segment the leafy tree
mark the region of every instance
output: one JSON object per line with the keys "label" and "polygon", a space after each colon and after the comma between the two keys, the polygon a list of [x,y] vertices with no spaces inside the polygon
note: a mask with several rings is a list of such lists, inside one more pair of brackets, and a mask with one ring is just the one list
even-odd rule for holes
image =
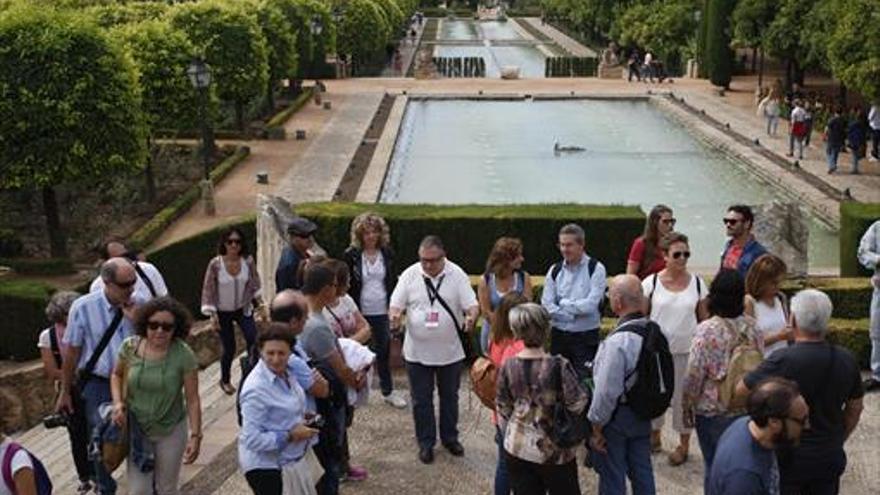
{"label": "leafy tree", "polygon": [[617,21],[616,30],[619,34],[618,41],[622,46],[633,45],[651,49],[657,58],[666,62],[668,67],[676,67],[681,64],[682,56],[687,49],[688,40],[693,37],[697,27],[692,11],[692,3],[687,1],[680,1],[661,4],[639,4],[627,9]]}
{"label": "leafy tree", "polygon": [[347,5],[342,18],[338,27],[338,52],[351,55],[354,71],[376,62],[384,56],[385,44],[390,34],[390,29],[381,10],[372,0],[351,0]]}
{"label": "leafy tree", "polygon": [[165,15],[168,9],[167,5],[163,3],[153,2],[135,2],[126,4],[118,3],[110,3],[93,6],[85,9],[85,13],[102,27],[112,27],[118,25],[158,19]]}
{"label": "leafy tree", "polygon": [[765,31],[774,18],[776,11],[776,0],[740,0],[733,12],[733,25],[734,43],[741,46],[753,48],[752,70],[755,70],[756,55],[760,50],[761,65],[759,75],[759,86],[761,85],[763,74],[763,36]]}
{"label": "leafy tree", "polygon": [[59,185],[88,180],[104,180],[116,173],[139,166],[146,159],[145,133],[135,67],[129,56],[94,25],[80,15],[21,4],[0,15],[0,111],[0,182],[6,188],[41,189],[52,257],[67,257],[67,235],[62,226],[55,189]]}
{"label": "leafy tree", "polygon": [[373,0],[376,5],[382,10],[385,16],[391,30],[391,34],[393,34],[399,30],[403,25],[405,18],[403,12],[396,2],[395,0]]}
{"label": "leafy tree", "polygon": [[790,87],[793,82],[803,83],[803,62],[807,57],[806,50],[801,42],[804,20],[817,0],[782,0],[781,5],[777,5],[777,13],[765,32],[763,44],[768,54],[786,63],[786,87]]}
{"label": "leafy tree", "polygon": [[[279,8],[287,20],[294,28],[296,32],[297,67],[295,73],[289,74],[292,79],[305,79],[314,72],[315,68],[325,60],[327,51],[332,50],[335,45],[335,28],[330,9],[326,4],[318,0],[271,0]],[[312,23],[316,18],[320,21],[322,28],[320,34],[312,34]]]}
{"label": "leafy tree", "polygon": [[327,54],[335,52],[336,48],[337,28],[334,22],[333,15],[330,7],[327,3],[320,0],[299,0],[303,2],[311,18],[319,20],[322,26],[320,34],[312,35],[313,43],[310,62],[303,72],[303,77],[318,77],[326,63]]}
{"label": "leafy tree", "polygon": [[736,0],[710,0],[707,13],[706,60],[709,78],[713,85],[728,88],[732,77],[733,61],[733,52],[730,47],[731,41],[731,33],[730,18]]}
{"label": "leafy tree", "polygon": [[281,79],[288,78],[295,74],[297,65],[296,39],[297,35],[296,28],[286,17],[277,0],[254,0],[252,4],[261,28],[267,42],[269,75],[266,90],[267,109],[271,112],[275,107],[274,93]]}
{"label": "leafy tree", "polygon": [[198,53],[203,55],[206,63],[210,66],[220,99],[234,104],[237,124],[240,129],[244,128],[244,108],[248,102],[263,95],[269,78],[268,51],[265,38],[255,16],[245,11],[245,6],[215,0],[176,5],[170,12],[171,25],[185,32]]}
{"label": "leafy tree", "polygon": [[[154,20],[141,23],[123,25],[111,31],[111,35],[125,46],[131,55],[138,69],[140,86],[142,90],[142,107],[148,131],[147,148],[151,147],[153,133],[158,129],[168,129],[179,130],[194,128],[198,125],[196,111],[198,101],[187,74],[187,70],[194,54],[193,46],[181,31],[172,27],[167,21]],[[149,155],[145,168],[145,177],[148,201],[154,201],[156,194],[156,188],[151,161]],[[213,86],[208,90],[213,92]]]}
{"label": "leafy tree", "polygon": [[837,14],[841,16],[828,46],[828,57],[835,77],[848,86],[858,91],[871,101],[880,101],[880,37],[867,33],[877,33],[877,6],[875,0],[845,0],[841,3],[844,8]]}

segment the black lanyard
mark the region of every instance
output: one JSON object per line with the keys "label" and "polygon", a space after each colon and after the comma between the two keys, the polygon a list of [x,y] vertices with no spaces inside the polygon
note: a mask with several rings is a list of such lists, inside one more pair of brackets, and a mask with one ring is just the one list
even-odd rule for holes
{"label": "black lanyard", "polygon": [[432,307],[439,297],[439,291],[445,278],[445,274],[440,276],[440,279],[435,287],[431,279],[427,277],[423,277],[426,288],[427,293],[430,303]]}

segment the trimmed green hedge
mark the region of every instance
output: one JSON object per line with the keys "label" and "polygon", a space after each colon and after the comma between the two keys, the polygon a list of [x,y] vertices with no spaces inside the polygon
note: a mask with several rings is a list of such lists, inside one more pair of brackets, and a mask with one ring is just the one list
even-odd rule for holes
{"label": "trimmed green hedge", "polygon": [[[131,246],[139,249],[149,245],[157,239],[167,227],[182,215],[200,199],[201,195],[200,183],[196,183],[187,190],[169,205],[157,213],[131,236],[130,241]],[[246,146],[239,146],[234,153],[219,164],[210,172],[211,181],[216,185],[239,163],[249,156],[250,148]]]}
{"label": "trimmed green hedge", "polygon": [[54,289],[44,283],[20,280],[0,280],[0,312],[3,316],[4,321],[8,322],[0,333],[0,359],[26,360],[40,357],[36,346],[39,334],[48,325],[45,315],[45,308]]}
{"label": "trimmed green hedge", "polygon": [[286,108],[273,116],[266,124],[266,132],[269,134],[273,133],[275,128],[281,128],[281,134],[283,140],[283,126],[293,115],[312,99],[314,91],[314,86],[304,88],[302,93]]}
{"label": "trimmed green hedge", "polygon": [[790,281],[783,285],[783,290],[790,298],[799,290],[807,288],[814,288],[827,293],[833,304],[835,318],[857,319],[866,318],[869,314],[870,305],[873,289],[870,284],[870,280],[865,278],[809,278],[803,281]]}
{"label": "trimmed green hedge", "polygon": [[72,260],[65,258],[0,258],[0,266],[7,266],[13,269],[17,274],[26,275],[62,275],[76,273]]}
{"label": "trimmed green hedge", "polygon": [[880,204],[875,203],[871,204],[844,201],[840,203],[840,229],[839,233],[840,251],[840,269],[842,277],[870,276],[871,272],[862,267],[857,258],[857,251],[860,240],[869,226],[880,218]]}
{"label": "trimmed green hedge", "polygon": [[586,230],[586,246],[588,253],[602,261],[609,273],[619,273],[625,270],[627,252],[632,240],[641,233],[646,219],[638,206],[601,206],[566,204],[484,206],[480,205],[463,205],[459,206],[343,203],[311,203],[297,206],[295,212],[314,221],[320,226],[315,238],[332,256],[339,256],[349,244],[351,220],[363,211],[373,211],[383,216],[389,224],[391,231],[392,247],[396,254],[396,267],[399,272],[416,261],[418,244],[428,234],[438,235],[443,239],[449,258],[469,273],[478,274],[484,271],[486,259],[496,239],[505,235],[518,237],[523,241],[525,258],[524,269],[533,274],[545,274],[551,264],[560,258],[556,243],[559,229],[566,223],[576,222]]}
{"label": "trimmed green hedge", "polygon": [[194,316],[199,317],[201,290],[205,271],[208,263],[212,257],[216,256],[217,242],[221,232],[232,225],[241,229],[248,240],[251,253],[255,253],[256,226],[254,216],[249,216],[215,228],[177,242],[152,252],[148,253],[148,260],[156,266],[162,274],[171,295],[180,301],[192,312]]}

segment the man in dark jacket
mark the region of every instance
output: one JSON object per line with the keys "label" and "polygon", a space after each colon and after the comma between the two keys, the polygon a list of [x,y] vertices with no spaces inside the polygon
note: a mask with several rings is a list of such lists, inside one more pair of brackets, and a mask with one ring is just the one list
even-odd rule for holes
{"label": "man in dark jacket", "polygon": [[300,264],[310,257],[308,251],[314,244],[313,234],[317,231],[317,226],[309,220],[301,217],[295,219],[288,225],[287,229],[289,244],[282,252],[275,274],[276,294],[286,289],[301,289],[302,281],[299,272]]}

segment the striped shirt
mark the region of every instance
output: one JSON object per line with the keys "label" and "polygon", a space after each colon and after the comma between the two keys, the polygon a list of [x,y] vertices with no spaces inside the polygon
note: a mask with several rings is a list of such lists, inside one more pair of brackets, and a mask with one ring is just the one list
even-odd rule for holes
{"label": "striped shirt", "polygon": [[[80,356],[77,369],[84,368],[111,322],[117,309],[106,297],[105,292],[101,290],[87,294],[75,300],[69,311],[68,326],[64,335],[63,344],[80,348]],[[133,326],[131,321],[123,317],[109,343],[98,360],[92,374],[109,379],[124,339],[133,334]],[[140,298],[132,295],[132,300],[136,305],[145,302]]]}

